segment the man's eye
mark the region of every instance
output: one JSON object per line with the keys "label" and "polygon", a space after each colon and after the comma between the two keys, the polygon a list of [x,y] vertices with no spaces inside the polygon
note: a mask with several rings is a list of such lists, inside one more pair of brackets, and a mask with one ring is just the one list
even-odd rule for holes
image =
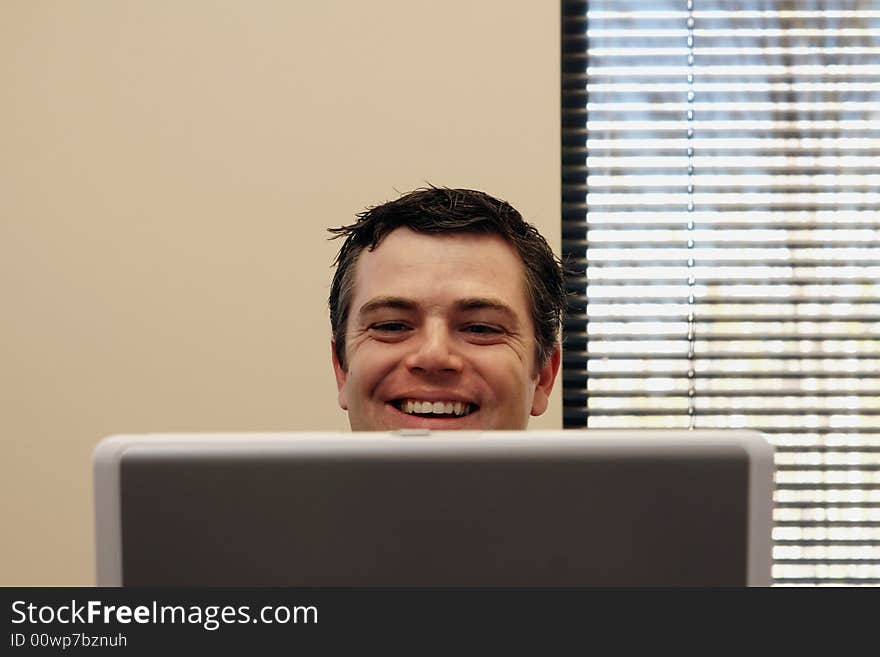
{"label": "man's eye", "polygon": [[465,330],[471,333],[479,335],[492,335],[499,334],[503,332],[500,328],[494,326],[482,324],[474,324],[466,326]]}
{"label": "man's eye", "polygon": [[400,322],[384,322],[371,325],[370,328],[376,331],[393,333],[407,330],[407,325]]}

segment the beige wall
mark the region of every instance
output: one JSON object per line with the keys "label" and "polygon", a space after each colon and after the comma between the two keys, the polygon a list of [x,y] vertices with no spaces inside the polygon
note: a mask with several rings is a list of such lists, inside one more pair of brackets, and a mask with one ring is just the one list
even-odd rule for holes
{"label": "beige wall", "polygon": [[[110,433],[182,430],[331,430],[348,428],[336,404],[325,306],[335,245],[325,240],[325,227],[350,221],[356,211],[428,182],[478,188],[510,200],[559,248],[558,3],[539,0],[347,1],[185,0],[4,0],[0,5],[0,380],[0,527],[0,585],[88,585],[94,583],[90,459],[95,442]],[[561,426],[559,388],[549,414],[532,422],[532,428]]]}

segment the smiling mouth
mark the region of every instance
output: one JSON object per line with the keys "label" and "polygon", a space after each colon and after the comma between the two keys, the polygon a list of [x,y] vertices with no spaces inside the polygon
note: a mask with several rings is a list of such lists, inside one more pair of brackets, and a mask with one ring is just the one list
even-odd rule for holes
{"label": "smiling mouth", "polygon": [[453,401],[438,401],[434,402],[411,399],[399,399],[388,402],[402,413],[419,417],[442,418],[455,418],[464,417],[478,410],[479,406],[467,402]]}

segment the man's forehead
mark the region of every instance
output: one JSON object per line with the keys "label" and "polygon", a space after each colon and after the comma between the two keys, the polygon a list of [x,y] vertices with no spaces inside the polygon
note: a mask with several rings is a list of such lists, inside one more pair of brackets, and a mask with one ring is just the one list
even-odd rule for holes
{"label": "man's forehead", "polygon": [[418,296],[400,292],[416,285],[424,286],[415,291],[424,292],[425,279],[429,277],[432,289],[452,285],[472,284],[474,289],[471,297],[501,297],[511,294],[525,293],[525,266],[514,246],[497,234],[456,231],[440,234],[417,232],[405,227],[393,230],[372,250],[366,249],[360,253],[354,267],[353,285],[355,294],[364,302],[363,296],[393,295],[398,296]]}
{"label": "man's forehead", "polygon": [[373,251],[365,250],[360,254],[353,268],[350,321],[364,314],[364,305],[368,311],[380,306],[413,309],[431,304],[446,309],[455,308],[463,311],[479,307],[506,310],[518,325],[529,324],[525,318],[531,315],[524,265],[516,249],[498,234],[457,231],[437,234],[417,232],[407,228],[398,228],[387,236]]}
{"label": "man's forehead", "polygon": [[374,249],[364,249],[357,258],[356,269],[376,267],[381,268],[391,265],[416,266],[426,264],[454,264],[469,268],[484,264],[485,255],[491,256],[496,269],[508,267],[522,271],[526,268],[519,254],[512,244],[498,234],[468,231],[453,231],[438,233],[415,231],[406,226],[394,230],[384,237]]}

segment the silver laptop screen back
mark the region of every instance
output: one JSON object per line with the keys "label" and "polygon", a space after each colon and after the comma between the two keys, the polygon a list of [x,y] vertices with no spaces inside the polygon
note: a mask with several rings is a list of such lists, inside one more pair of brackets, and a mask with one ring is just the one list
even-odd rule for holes
{"label": "silver laptop screen back", "polygon": [[762,439],[747,432],[587,432],[570,432],[403,436],[388,434],[285,436],[227,436],[127,437],[115,460],[118,477],[118,583],[140,586],[737,586],[769,583],[772,452]]}

